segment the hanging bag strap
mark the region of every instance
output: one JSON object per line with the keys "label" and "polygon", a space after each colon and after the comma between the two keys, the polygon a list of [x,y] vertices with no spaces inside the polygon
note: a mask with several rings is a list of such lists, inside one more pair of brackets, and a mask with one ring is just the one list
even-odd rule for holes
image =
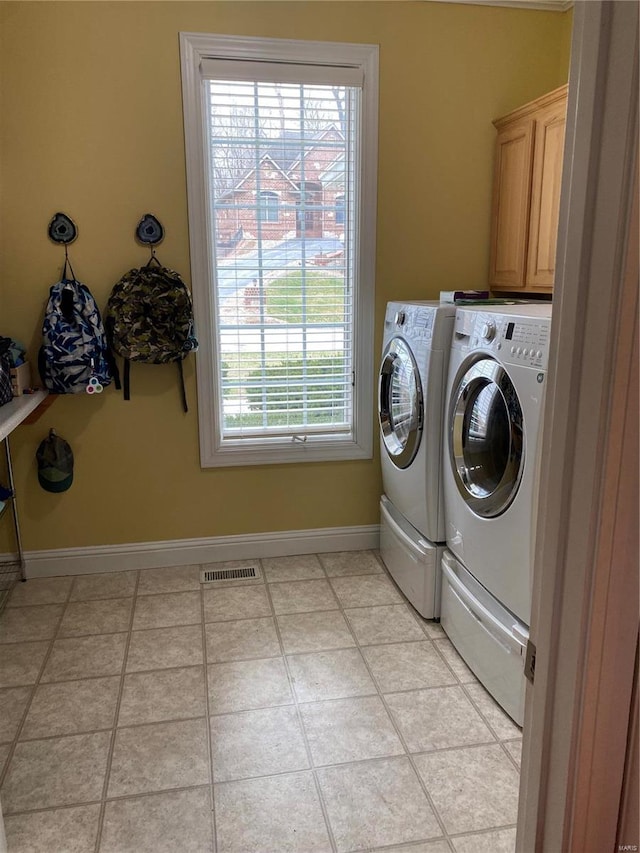
{"label": "hanging bag strap", "polygon": [[105,352],[105,357],[114,381],[115,388],[119,391],[122,387],[120,378],[120,374],[115,357],[110,347],[108,346]]}
{"label": "hanging bag strap", "polygon": [[123,384],[123,398],[126,400],[130,400],[130,360],[127,358],[124,359]]}
{"label": "hanging bag strap", "polygon": [[122,387],[120,377],[120,373],[112,346],[113,326],[113,318],[107,314],[104,324],[107,342],[107,347],[105,355],[108,365],[111,371],[116,389],[120,391]]}
{"label": "hanging bag strap", "polygon": [[[62,314],[69,324],[74,322],[74,313],[75,309],[74,302],[77,281],[71,263],[69,259],[67,246],[65,244],[65,261],[62,273],[62,281],[65,285],[62,291],[60,301],[60,307]],[[72,274],[68,278],[68,272]]]}
{"label": "hanging bag strap", "polygon": [[47,377],[47,363],[45,354],[45,350],[44,346],[40,346],[37,358],[38,372],[42,383],[45,388],[48,388]]}
{"label": "hanging bag strap", "polygon": [[[65,261],[62,273],[62,281],[76,281],[75,274],[72,267],[71,263],[68,257],[65,257]],[[68,270],[71,274],[71,278],[68,278]]]}
{"label": "hanging bag strap", "polygon": [[162,265],[155,253],[155,249],[151,246],[151,254],[149,259],[145,265],[145,268],[149,268],[155,262],[158,266],[158,267],[162,269]]}
{"label": "hanging bag strap", "polygon": [[182,402],[183,410],[186,414],[188,411],[188,407],[186,395],[186,391],[184,379],[183,365],[183,361],[180,357],[177,362],[180,380],[181,398]]}

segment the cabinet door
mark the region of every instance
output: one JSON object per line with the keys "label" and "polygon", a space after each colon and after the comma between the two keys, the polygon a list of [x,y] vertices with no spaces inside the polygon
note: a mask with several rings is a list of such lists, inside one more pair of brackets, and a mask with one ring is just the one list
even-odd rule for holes
{"label": "cabinet door", "polygon": [[498,132],[496,153],[492,210],[489,284],[495,289],[514,290],[524,287],[531,185],[531,176],[534,134],[534,120],[524,120],[513,124]]}
{"label": "cabinet door", "polygon": [[543,292],[552,292],[554,283],[560,194],[566,115],[566,98],[559,102],[541,110],[536,120],[528,249],[526,279],[526,288]]}

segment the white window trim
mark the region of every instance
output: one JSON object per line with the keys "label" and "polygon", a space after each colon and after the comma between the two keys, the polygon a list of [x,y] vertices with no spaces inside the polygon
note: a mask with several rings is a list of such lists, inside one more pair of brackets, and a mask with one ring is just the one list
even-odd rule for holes
{"label": "white window trim", "polygon": [[[375,243],[377,196],[378,45],[251,38],[180,32],[180,42],[193,302],[200,347],[196,361],[201,467],[297,462],[369,459],[373,456]],[[241,443],[222,442],[219,422],[215,357],[215,308],[210,286],[213,231],[206,189],[204,102],[200,68],[203,61],[214,58],[274,61],[357,69],[363,75],[362,110],[358,244],[356,248],[354,292],[354,372],[353,433],[349,438],[308,436],[307,440],[283,442],[281,438],[242,439]]]}
{"label": "white window trim", "polygon": [[[258,196],[258,217],[264,222],[278,222],[280,217],[280,209],[281,199],[279,193],[271,190],[260,190]],[[275,219],[270,217],[274,211],[276,214]]]}

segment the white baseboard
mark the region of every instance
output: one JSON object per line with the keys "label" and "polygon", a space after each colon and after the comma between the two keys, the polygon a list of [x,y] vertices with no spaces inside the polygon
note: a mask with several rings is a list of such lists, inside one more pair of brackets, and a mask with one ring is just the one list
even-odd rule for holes
{"label": "white baseboard", "polygon": [[[379,545],[379,525],[329,528],[151,542],[25,552],[26,578],[48,577],[200,564],[230,560],[286,556],[300,554],[377,549]],[[12,555],[0,555],[0,561],[8,558]]]}

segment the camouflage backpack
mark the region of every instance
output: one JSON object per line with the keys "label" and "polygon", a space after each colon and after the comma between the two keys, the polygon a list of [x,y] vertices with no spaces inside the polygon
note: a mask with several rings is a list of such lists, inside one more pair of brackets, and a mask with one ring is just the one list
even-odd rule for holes
{"label": "camouflage backpack", "polygon": [[128,271],[115,285],[108,300],[105,321],[108,339],[113,352],[124,359],[123,393],[126,400],[130,400],[130,362],[135,361],[158,364],[177,362],[179,371],[183,410],[188,412],[182,367],[182,361],[190,351],[197,349],[198,344],[194,334],[193,308],[190,294],[178,273],[160,265],[155,256],[151,259],[158,265],[153,267],[150,261],[146,266]]}

